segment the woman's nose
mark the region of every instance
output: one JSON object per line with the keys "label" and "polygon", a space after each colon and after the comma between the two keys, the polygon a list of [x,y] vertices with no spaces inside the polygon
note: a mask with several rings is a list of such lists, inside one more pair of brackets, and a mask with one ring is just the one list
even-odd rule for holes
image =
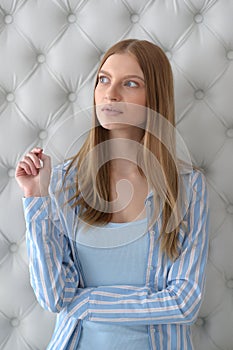
{"label": "woman's nose", "polygon": [[118,86],[112,85],[111,86],[110,85],[106,91],[105,95],[105,99],[106,99],[110,101],[120,101],[121,99],[121,95],[118,88],[116,87]]}

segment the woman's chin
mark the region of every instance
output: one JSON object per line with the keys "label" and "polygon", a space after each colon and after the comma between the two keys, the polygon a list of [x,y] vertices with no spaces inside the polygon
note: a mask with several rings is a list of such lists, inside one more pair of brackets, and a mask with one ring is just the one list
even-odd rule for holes
{"label": "woman's chin", "polygon": [[115,123],[102,123],[101,125],[104,129],[113,130],[118,130],[125,129],[129,127],[129,125],[123,123],[119,123],[113,122]]}

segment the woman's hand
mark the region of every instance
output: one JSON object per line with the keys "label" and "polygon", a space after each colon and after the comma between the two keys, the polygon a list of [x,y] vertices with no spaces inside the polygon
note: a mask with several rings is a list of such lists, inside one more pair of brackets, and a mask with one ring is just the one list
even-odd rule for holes
{"label": "woman's hand", "polygon": [[15,177],[19,185],[24,192],[24,197],[39,197],[48,195],[48,190],[50,181],[51,171],[51,160],[49,156],[42,153],[44,151],[40,148],[34,148],[31,152],[27,153],[22,160],[18,164],[16,168]]}

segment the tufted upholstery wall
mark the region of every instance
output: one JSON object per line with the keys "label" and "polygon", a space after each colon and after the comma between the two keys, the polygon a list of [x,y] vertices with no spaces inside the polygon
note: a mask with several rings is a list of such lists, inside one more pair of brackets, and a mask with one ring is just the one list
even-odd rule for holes
{"label": "tufted upholstery wall", "polygon": [[68,153],[71,137],[79,136],[90,123],[89,107],[92,101],[93,80],[100,57],[107,48],[120,39],[134,37],[153,41],[164,49],[172,65],[175,79],[176,112],[177,126],[188,147],[194,163],[203,168],[208,181],[210,201],[210,244],[206,291],[199,318],[193,328],[194,342],[197,350],[233,350],[233,164],[233,21],[233,0],[42,0],[0,0],[0,350],[44,350],[54,327],[55,316],[41,309],[36,301],[29,283],[29,279],[25,241],[25,229],[21,201],[22,195],[14,178],[15,166],[25,152],[37,145],[43,147],[52,157],[54,164],[61,162]]}

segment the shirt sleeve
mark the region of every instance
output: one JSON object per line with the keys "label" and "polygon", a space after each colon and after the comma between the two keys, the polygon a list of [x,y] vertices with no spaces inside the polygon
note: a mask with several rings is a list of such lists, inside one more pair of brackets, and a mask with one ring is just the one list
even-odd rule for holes
{"label": "shirt sleeve", "polygon": [[[59,213],[59,209],[55,201],[55,196],[51,195],[46,197],[35,197],[23,198],[24,213],[26,222],[26,240],[29,262],[30,282],[38,301],[43,308],[53,312],[59,312],[70,303],[74,296],[77,295],[77,289],[80,283],[80,273],[78,265],[75,260],[72,245],[72,240],[69,239],[69,235]],[[51,185],[52,189],[59,184],[58,172],[54,172],[51,181]],[[88,290],[83,290],[80,296],[84,298]]]}
{"label": "shirt sleeve", "polygon": [[204,176],[201,172],[195,171],[192,179],[191,190],[191,199],[187,215],[187,233],[182,246],[181,252],[179,256],[172,265],[167,276],[166,288],[158,291],[148,287],[140,287],[128,285],[119,285],[98,287],[89,291],[85,301],[85,310],[82,302],[80,305],[78,296],[74,297],[73,301],[69,304],[68,309],[70,316],[91,321],[131,325],[138,324],[192,324],[196,319],[200,308],[204,286],[208,247],[208,211],[207,188]]}

